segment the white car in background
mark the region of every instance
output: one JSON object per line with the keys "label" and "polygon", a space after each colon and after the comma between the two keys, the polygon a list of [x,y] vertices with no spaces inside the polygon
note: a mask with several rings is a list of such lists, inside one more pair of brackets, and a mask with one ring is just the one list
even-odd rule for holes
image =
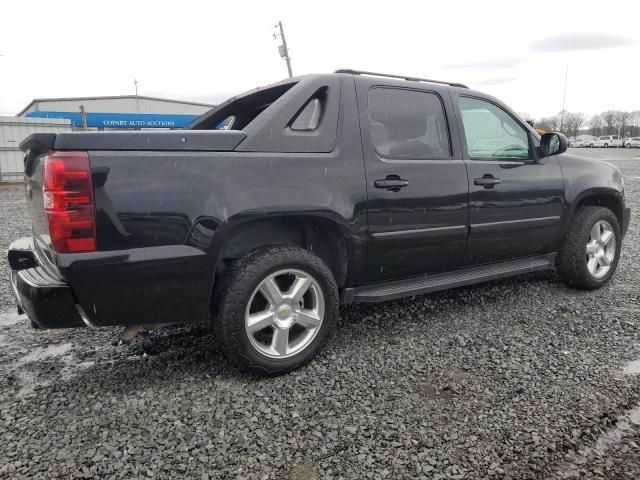
{"label": "white car in background", "polygon": [[592,138],[580,138],[578,139],[570,140],[569,147],[574,148],[583,148],[590,147],[594,141],[594,139]]}
{"label": "white car in background", "polygon": [[593,143],[593,147],[601,147],[605,148],[614,147],[623,147],[622,141],[619,135],[608,135],[606,136],[601,136],[596,139]]}
{"label": "white car in background", "polygon": [[629,138],[625,139],[624,147],[629,148],[640,148],[640,137],[632,137],[634,138]]}

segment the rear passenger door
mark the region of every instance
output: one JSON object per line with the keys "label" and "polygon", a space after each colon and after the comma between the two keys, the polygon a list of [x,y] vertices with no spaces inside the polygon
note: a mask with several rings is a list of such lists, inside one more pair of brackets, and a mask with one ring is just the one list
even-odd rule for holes
{"label": "rear passenger door", "polygon": [[468,186],[465,166],[462,156],[450,98],[444,89],[421,88],[419,84],[405,87],[394,84],[381,84],[372,79],[358,77],[356,81],[367,186],[367,205],[369,230],[368,277],[370,281],[379,281],[453,269],[460,264],[466,247]]}

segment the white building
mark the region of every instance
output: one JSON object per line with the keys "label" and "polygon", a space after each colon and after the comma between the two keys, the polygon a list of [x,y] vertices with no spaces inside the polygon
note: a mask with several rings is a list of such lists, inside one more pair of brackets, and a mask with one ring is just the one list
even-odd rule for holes
{"label": "white building", "polygon": [[57,133],[83,128],[81,107],[84,111],[84,116],[87,128],[93,130],[124,129],[183,128],[214,106],[209,104],[144,96],[127,95],[121,96],[59,98],[34,99],[15,117],[0,117],[0,181],[18,181],[22,179],[24,153],[19,150],[19,143],[32,133]]}
{"label": "white building", "polygon": [[71,121],[67,119],[61,119],[53,118],[49,119],[39,118],[30,118],[10,117],[0,116],[0,181],[20,181],[23,177],[24,163],[23,165],[24,154],[19,147],[20,142],[33,133],[59,133],[72,131]]}
{"label": "white building", "polygon": [[214,107],[210,104],[143,96],[128,95],[122,96],[55,98],[35,99],[20,112],[16,116],[31,118],[62,118],[70,120],[74,128],[82,128],[81,108],[84,109],[87,127],[91,129],[104,129],[181,128],[186,126],[199,116]]}

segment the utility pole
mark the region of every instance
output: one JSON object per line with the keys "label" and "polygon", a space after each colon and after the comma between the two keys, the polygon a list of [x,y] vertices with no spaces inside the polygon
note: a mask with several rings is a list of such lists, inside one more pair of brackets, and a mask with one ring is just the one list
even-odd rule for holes
{"label": "utility pole", "polygon": [[565,112],[566,98],[567,89],[568,71],[568,63],[566,66],[565,77],[564,88],[563,101],[561,115],[561,120],[560,129],[561,133],[563,131],[564,123]]}
{"label": "utility pole", "polygon": [[[280,56],[286,60],[287,67],[289,78],[293,77],[292,71],[291,62],[287,45],[283,28],[281,20],[275,28],[279,28],[279,34],[282,40],[282,45],[278,46]],[[276,34],[274,34],[274,38],[278,38]]]}
{"label": "utility pole", "polygon": [[136,110],[139,115],[140,112],[139,106],[138,91],[138,83],[137,79],[134,78],[135,91],[136,101]]}
{"label": "utility pole", "polygon": [[86,113],[84,105],[80,105],[79,107],[81,115],[81,126],[82,130],[87,130],[87,126]]}

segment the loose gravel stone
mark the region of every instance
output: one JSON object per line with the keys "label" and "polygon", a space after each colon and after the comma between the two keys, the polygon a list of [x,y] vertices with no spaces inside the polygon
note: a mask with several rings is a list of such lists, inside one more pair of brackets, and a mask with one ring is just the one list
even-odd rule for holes
{"label": "loose gravel stone", "polygon": [[[239,374],[216,349],[211,332],[204,326],[169,327],[139,336],[129,345],[114,345],[118,329],[35,330],[15,312],[4,259],[0,279],[0,478],[52,478],[339,479],[363,478],[478,479],[640,478],[640,423],[636,408],[640,405],[640,379],[632,362],[640,359],[640,229],[635,219],[625,240],[619,269],[611,284],[596,292],[575,291],[562,286],[550,272],[377,305],[356,305],[343,308],[338,331],[318,358],[305,368],[283,377],[266,379]],[[30,234],[22,187],[1,185],[0,190],[0,247],[4,251],[12,240]],[[640,150],[581,150],[582,154],[611,157],[625,175],[628,204],[640,212],[640,158]]]}

